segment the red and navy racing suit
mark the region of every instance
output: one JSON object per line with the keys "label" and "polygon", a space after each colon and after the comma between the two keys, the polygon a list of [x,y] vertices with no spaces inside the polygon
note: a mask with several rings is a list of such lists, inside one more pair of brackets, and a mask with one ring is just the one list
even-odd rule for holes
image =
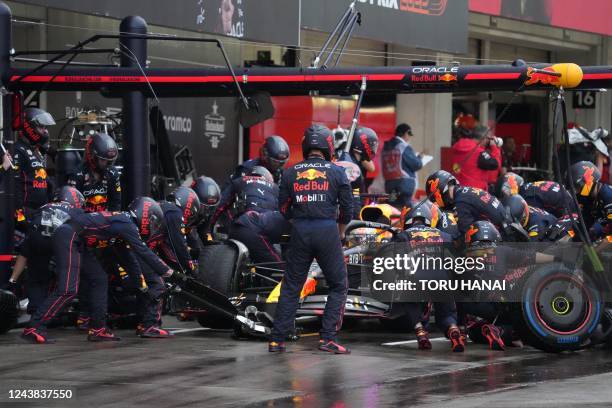
{"label": "red and navy racing suit", "polygon": [[[425,225],[415,225],[399,234],[395,237],[394,241],[407,242],[410,248],[427,248],[433,251],[433,256],[444,258],[444,246],[451,244],[453,240],[451,236],[435,228],[429,227]],[[456,307],[454,302],[434,302],[435,321],[439,328],[446,334],[450,326],[457,324],[457,314]],[[427,302],[423,303],[407,303],[406,308],[407,312],[413,325],[415,325],[422,320],[427,308]],[[429,279],[448,279],[448,273],[445,271],[428,271],[417,271],[415,274],[416,278]],[[431,252],[427,253],[431,256]]]}
{"label": "red and navy racing suit", "polygon": [[159,235],[148,241],[149,247],[158,253],[163,260],[174,268],[186,272],[194,272],[196,268],[196,263],[192,260],[188,246],[187,239],[187,230],[184,221],[182,211],[176,204],[166,201],[160,201],[159,203],[164,215],[164,226]]}
{"label": "red and navy racing suit", "polygon": [[86,212],[113,211],[121,211],[121,188],[119,170],[114,166],[109,166],[104,173],[100,175],[90,167],[89,163],[82,163],[75,173],[69,174],[66,178],[66,184],[74,187],[82,193],[86,201],[85,208]]}
{"label": "red and navy racing suit", "polygon": [[570,193],[560,184],[552,181],[540,181],[524,184],[520,189],[520,194],[530,206],[537,207],[543,209],[557,217],[568,215],[565,209],[569,210],[572,214],[576,212],[575,205]]}
{"label": "red and navy racing suit", "polygon": [[[449,235],[453,241],[460,239],[460,234],[457,222],[453,214],[446,212],[447,211],[437,210],[438,218],[435,223],[435,228]],[[434,220],[432,220],[432,225],[434,225]]]}
{"label": "red and navy racing suit", "polygon": [[484,220],[489,221],[494,224],[502,234],[507,218],[505,209],[499,200],[484,190],[472,187],[457,187],[454,192],[455,207],[457,215],[460,237],[464,237],[469,228],[475,221]]}
{"label": "red and navy racing suit", "polygon": [[279,218],[260,217],[257,215],[278,210],[278,186],[262,177],[244,176],[233,179],[227,188],[223,191],[219,205],[211,221],[212,226],[221,214],[230,208],[232,204],[236,203],[236,213],[229,230],[229,237],[242,242],[247,246],[252,259],[256,262],[281,262],[280,256],[274,248],[271,239],[264,234],[264,230],[273,227],[264,225],[268,222],[278,222]]}
{"label": "red and navy racing suit", "polygon": [[48,203],[32,213],[29,222],[29,227],[24,241],[21,248],[21,255],[27,258],[28,262],[28,271],[26,281],[26,285],[28,300],[28,314],[33,315],[36,310],[43,302],[50,292],[53,273],[50,267],[51,259],[53,255],[53,249],[51,237],[56,228],[68,218],[71,207],[66,203]]}
{"label": "red and navy racing suit", "polygon": [[563,232],[561,231],[556,232],[554,237],[548,237],[553,228],[563,228],[565,232],[564,236],[571,227],[571,222],[566,224],[553,215],[542,209],[535,207],[529,206],[529,215],[526,227],[525,228],[528,233],[531,242],[537,242],[551,240],[555,240],[562,237],[559,233]]}
{"label": "red and navy racing suit", "polygon": [[41,153],[39,146],[33,146],[26,141],[20,139],[15,144],[14,156],[13,160],[16,168],[14,172],[15,182],[15,203],[17,228],[25,232],[25,228],[20,228],[33,212],[43,205],[49,203],[53,187],[47,176],[45,156]]}
{"label": "red and navy racing suit", "polygon": [[[336,162],[337,165],[344,168],[348,178],[351,184],[351,188],[353,193],[353,219],[359,219],[360,212],[363,205],[363,201],[360,194],[366,192],[365,181],[365,177],[366,171],[361,162],[357,160],[353,152],[347,152],[343,151]],[[346,165],[343,163],[349,163]]]}
{"label": "red and navy racing suit", "polygon": [[[47,325],[77,293],[79,285],[80,271],[84,273],[91,273],[95,276],[101,276],[101,267],[92,252],[86,249],[113,244],[116,240],[120,240],[124,243],[128,253],[138,258],[134,265],[140,261],[146,264],[160,277],[169,270],[168,266],[151,251],[141,239],[137,227],[132,221],[129,214],[124,212],[115,212],[86,213],[79,209],[71,209],[69,213],[70,219],[56,229],[52,236],[53,251],[56,261],[56,287],[34,314],[30,323],[30,327],[44,329]],[[104,328],[107,305],[107,279],[95,280],[90,296],[91,318],[90,328]]]}
{"label": "red and navy racing suit", "polygon": [[234,179],[242,177],[249,174],[253,168],[257,166],[261,166],[267,168],[272,174],[274,178],[274,183],[279,183],[281,177],[283,172],[283,168],[280,168],[275,171],[271,170],[264,164],[260,158],[254,158],[246,161],[236,167],[234,171],[230,177],[230,182]]}
{"label": "red and navy racing suit", "polygon": [[271,337],[272,341],[283,341],[293,328],[300,294],[307,277],[312,261],[316,259],[322,270],[328,286],[328,296],[323,316],[320,337],[325,340],[335,340],[336,333],[341,327],[348,287],[347,274],[337,222],[347,224],[351,219],[353,199],[349,182],[343,169],[321,157],[311,157],[290,167],[284,171],[281,181],[279,197],[280,211],[292,224],[291,236],[287,256],[287,268],[283,279]]}
{"label": "red and navy racing suit", "polygon": [[579,201],[583,209],[583,215],[585,219],[585,223],[590,227],[590,233],[593,239],[598,239],[607,236],[612,236],[612,186],[602,183],[599,191],[595,200],[588,198],[581,198]]}

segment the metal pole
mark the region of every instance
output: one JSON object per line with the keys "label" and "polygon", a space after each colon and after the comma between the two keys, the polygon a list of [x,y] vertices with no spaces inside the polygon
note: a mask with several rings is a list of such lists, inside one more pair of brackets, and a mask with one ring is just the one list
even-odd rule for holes
{"label": "metal pole", "polygon": [[[123,153],[123,166],[122,183],[124,187],[123,200],[124,207],[136,197],[150,195],[151,174],[150,151],[150,139],[147,122],[146,96],[141,92],[132,91],[123,93],[122,99],[123,103],[123,116],[122,123],[124,128]],[[120,37],[121,67],[134,67],[144,70],[147,58],[147,39],[130,37],[124,34],[147,34],[147,25],[145,20],[138,16],[128,16],[121,21],[120,28]]]}
{"label": "metal pole", "polygon": [[[2,173],[0,184],[0,283],[5,282],[10,275],[10,255],[13,250],[13,241],[14,221],[13,217],[14,207],[14,186],[13,169],[6,172],[0,170]],[[10,8],[4,3],[0,1],[0,81],[10,68],[10,54],[12,46],[11,31],[12,33],[11,24],[12,14]],[[0,113],[0,129],[2,129],[0,143],[7,140],[12,141],[11,115],[11,99],[10,95],[6,95],[3,83],[0,88],[0,102],[2,106]]]}

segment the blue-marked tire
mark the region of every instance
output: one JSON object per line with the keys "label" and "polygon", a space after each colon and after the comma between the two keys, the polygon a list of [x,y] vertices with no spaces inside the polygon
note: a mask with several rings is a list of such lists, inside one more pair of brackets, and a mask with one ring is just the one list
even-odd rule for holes
{"label": "blue-marked tire", "polygon": [[523,340],[528,344],[543,351],[552,352],[558,352],[578,350],[586,343],[599,323],[602,313],[602,302],[600,293],[588,275],[570,270],[562,264],[556,263],[543,266],[533,271],[526,279],[521,289],[521,302],[515,304],[516,311],[514,315],[517,319],[515,325]]}

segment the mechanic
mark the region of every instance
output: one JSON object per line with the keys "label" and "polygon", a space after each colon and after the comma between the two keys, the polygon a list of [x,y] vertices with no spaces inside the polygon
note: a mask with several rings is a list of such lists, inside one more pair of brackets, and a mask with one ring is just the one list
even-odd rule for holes
{"label": "mechanic", "polygon": [[341,354],[350,353],[349,349],[337,342],[336,335],[341,326],[348,288],[347,279],[347,272],[342,249],[342,242],[346,226],[351,219],[353,201],[349,182],[343,169],[331,163],[334,153],[333,136],[328,128],[319,124],[314,124],[305,131],[302,143],[303,161],[292,166],[283,173],[279,194],[280,211],[292,224],[291,237],[288,252],[287,268],[284,276],[274,320],[274,324],[269,344],[269,352],[285,352],[285,338],[293,328],[300,294],[306,280],[312,261],[316,259],[322,270],[328,286],[328,293],[320,331],[319,350]]}
{"label": "mechanic", "polygon": [[252,213],[259,213],[276,212],[278,208],[278,186],[274,183],[273,178],[269,171],[264,166],[253,166],[247,175],[232,180],[230,188],[223,191],[222,198],[215,214],[211,220],[211,226],[215,223],[219,216],[235,202],[235,217],[229,229],[229,237],[242,242],[246,245],[252,258],[256,262],[281,262],[280,254],[276,250],[269,238],[265,235],[263,230],[274,226],[265,224],[280,222],[279,227],[282,228],[284,218],[279,214],[261,217]]}
{"label": "mechanic", "polygon": [[273,135],[266,138],[260,149],[259,157],[246,161],[238,166],[236,168],[230,177],[229,183],[224,185],[223,192],[226,190],[233,179],[242,177],[248,174],[253,167],[260,166],[267,168],[274,178],[275,183],[279,182],[285,165],[289,159],[290,151],[288,144],[283,137],[277,135]]}
{"label": "mechanic", "polygon": [[424,155],[423,153],[416,154],[409,142],[413,135],[411,128],[408,124],[402,123],[396,127],[395,133],[395,137],[385,142],[382,150],[381,157],[383,176],[385,180],[385,189],[388,194],[395,194],[397,197],[395,201],[389,203],[400,208],[409,205],[417,188],[417,183],[416,172],[423,167],[422,159]]}
{"label": "mechanic", "polygon": [[[443,245],[452,243],[451,236],[431,226],[433,215],[429,206],[424,203],[409,209],[405,208],[402,212],[401,222],[405,230],[396,236],[393,241],[408,242],[411,248],[420,246],[434,251],[427,253],[431,255],[443,258],[445,250]],[[438,326],[451,342],[451,348],[453,352],[463,352],[465,348],[465,342],[457,324],[457,315],[455,302],[434,302],[435,321]],[[407,304],[408,313],[412,322],[416,322],[415,329],[419,350],[430,350],[432,345],[427,331],[421,320],[426,311],[427,302],[423,303],[411,303]],[[421,271],[422,278],[433,279],[448,279],[447,271],[434,271],[428,270],[425,274]]]}
{"label": "mechanic", "polygon": [[488,128],[484,126],[476,126],[471,130],[461,127],[466,130],[461,133],[461,137],[452,147],[452,172],[461,185],[478,188],[488,192],[488,181],[493,171],[497,172],[501,165],[501,152],[498,145],[502,140],[490,134]]}
{"label": "mechanic", "polygon": [[147,242],[148,246],[153,250],[167,263],[174,269],[183,271],[183,273],[197,273],[197,260],[192,259],[187,240],[188,230],[195,226],[200,218],[199,212],[201,204],[197,194],[190,188],[181,186],[174,190],[169,196],[167,201],[163,200],[159,202],[164,218],[164,223],[162,228],[156,236],[152,236]]}
{"label": "mechanic", "polygon": [[187,239],[192,260],[199,259],[200,251],[200,243],[197,236],[204,242],[211,240],[212,236],[209,232],[213,230],[214,225],[210,225],[210,221],[215,212],[220,200],[221,194],[219,186],[212,178],[204,176],[200,176],[191,184],[191,189],[195,191],[198,196],[200,203],[200,208],[199,213],[200,217],[195,228],[188,228]]}
{"label": "mechanic", "polygon": [[[46,331],[48,323],[75,297],[78,290],[80,272],[86,273],[91,271],[97,275],[105,274],[89,249],[113,244],[117,240],[122,240],[132,257],[136,256],[138,260],[150,266],[157,275],[170,277],[174,272],[150,250],[142,240],[158,233],[163,221],[163,214],[158,204],[153,199],[139,200],[141,206],[137,211],[123,212],[106,212],[86,213],[80,209],[71,209],[63,223],[56,228],[52,236],[53,251],[56,261],[56,287],[37,310],[21,336],[26,340],[40,344],[49,342]],[[91,317],[88,333],[88,341],[115,341],[120,339],[105,327],[107,304],[107,280],[100,280],[100,286],[96,286],[90,297]],[[84,247],[82,254],[79,247]]]}
{"label": "mechanic", "polygon": [[536,207],[529,206],[519,194],[508,196],[501,201],[509,213],[512,220],[520,224],[527,231],[530,242],[557,241],[565,237],[566,241],[570,239],[573,233],[571,219],[567,217],[559,219],[546,211]]}
{"label": "mechanic", "polygon": [[498,199],[494,197],[487,192],[477,188],[460,186],[456,178],[449,173],[443,170],[439,170],[428,177],[426,184],[426,193],[430,200],[434,202],[442,209],[455,209],[458,221],[458,227],[461,237],[465,236],[471,224],[478,220],[486,220],[490,221],[498,228],[503,230],[507,237],[515,236],[515,231],[511,230],[509,226],[511,222],[506,213],[505,209]]}
{"label": "mechanic", "polygon": [[576,213],[575,205],[570,193],[561,184],[551,181],[538,181],[529,183],[523,184],[519,193],[525,200],[531,206],[543,209],[557,217],[561,217]]}
{"label": "mechanic", "polygon": [[350,152],[342,151],[335,164],[344,168],[351,185],[354,199],[353,210],[353,219],[359,219],[359,214],[364,202],[359,194],[366,193],[366,173],[375,171],[374,161],[378,148],[379,140],[375,131],[366,127],[358,127],[355,131],[351,144]]}
{"label": "mechanic", "polygon": [[16,167],[14,171],[15,183],[15,208],[16,230],[25,233],[27,229],[27,221],[32,212],[50,201],[53,190],[51,183],[47,176],[45,155],[42,151],[42,146],[47,143],[49,137],[48,126],[56,125],[53,117],[47,112],[38,108],[26,108],[23,113],[23,118],[20,131],[20,136],[15,145],[13,160]]}
{"label": "mechanic", "polygon": [[600,183],[601,174],[595,165],[590,162],[582,161],[571,165],[570,170],[571,180],[573,181],[579,203],[583,210],[585,222],[590,229],[590,234],[593,239],[597,239],[612,235],[612,187],[608,184]]}
{"label": "mechanic", "polygon": [[27,313],[33,315],[36,310],[42,303],[48,295],[50,291],[53,274],[50,266],[53,254],[52,243],[50,238],[58,223],[62,221],[64,213],[68,213],[70,208],[84,208],[84,198],[80,192],[74,188],[65,186],[55,192],[52,203],[46,204],[32,213],[29,222],[29,227],[22,245],[20,253],[17,257],[6,288],[15,294],[19,278],[27,265],[27,272],[25,286],[28,299]]}
{"label": "mechanic", "polygon": [[73,174],[67,174],[65,184],[75,187],[85,195],[86,203],[85,211],[89,212],[110,211],[121,211],[121,188],[119,171],[113,164],[118,156],[118,149],[114,139],[106,133],[95,133],[88,139],[85,149],[85,159]]}

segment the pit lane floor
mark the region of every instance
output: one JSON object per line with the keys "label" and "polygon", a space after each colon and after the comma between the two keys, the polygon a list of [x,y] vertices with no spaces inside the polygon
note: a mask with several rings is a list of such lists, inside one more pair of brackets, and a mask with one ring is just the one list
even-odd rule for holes
{"label": "pit lane floor", "polygon": [[[0,337],[0,406],[155,407],[222,407],[226,406],[281,407],[362,407],[415,406],[438,407],[571,407],[612,406],[612,351],[597,349],[561,355],[546,354],[530,348],[514,349],[504,352],[489,351],[485,346],[469,343],[467,353],[452,354],[445,339],[435,340],[431,352],[418,352],[412,335],[383,332],[377,323],[363,323],[346,330],[342,337],[354,352],[348,356],[325,354],[316,350],[317,334],[304,336],[296,343],[288,343],[289,351],[284,354],[269,354],[265,341],[233,341],[228,333],[202,329],[194,322],[179,322],[167,317],[166,325],[177,330],[173,339],[139,339],[129,330],[116,331],[124,340],[116,343],[89,343],[73,328],[51,329],[57,343],[49,345],[31,345],[19,339],[19,329]],[[70,389],[74,393],[71,400],[10,402],[8,389]]]}

